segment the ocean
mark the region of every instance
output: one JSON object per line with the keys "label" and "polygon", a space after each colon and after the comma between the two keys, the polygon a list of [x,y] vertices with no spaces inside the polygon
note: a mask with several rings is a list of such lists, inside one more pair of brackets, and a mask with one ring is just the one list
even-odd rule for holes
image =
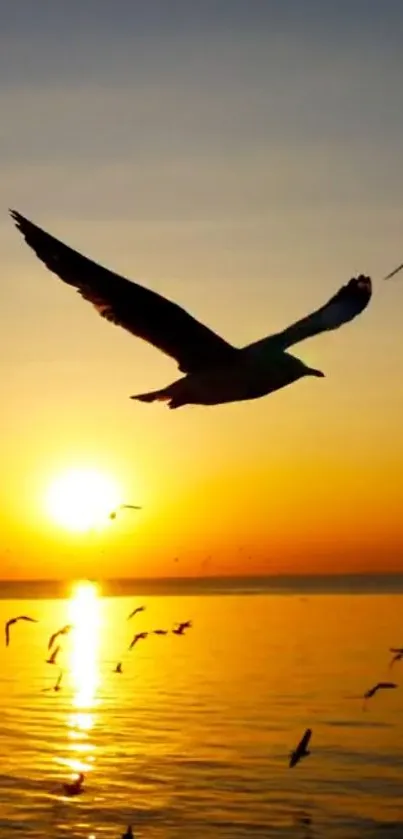
{"label": "ocean", "polygon": [[[385,839],[403,836],[403,661],[389,671],[390,646],[403,646],[403,589],[401,577],[327,578],[136,582],[104,583],[78,582],[64,587],[41,584],[0,584],[0,621],[25,613],[38,623],[19,622],[10,627],[10,645],[1,644],[0,677],[1,743],[0,770],[0,837],[119,839],[130,822],[136,839],[254,839],[299,839]],[[307,727],[312,727],[311,755],[291,770],[288,765],[289,754]],[[177,620],[193,622],[183,636],[151,634],[127,651],[135,632],[172,628]],[[48,637],[67,623],[75,628],[58,639],[61,650],[56,665],[46,664]],[[362,695],[370,686],[383,679],[402,682],[402,688],[378,693],[363,710]],[[61,785],[82,770],[85,776],[82,795],[67,798]],[[59,693],[52,690],[60,670],[64,671]],[[127,616],[137,605],[146,607],[129,621]],[[113,672],[118,661],[122,661],[122,674]]]}

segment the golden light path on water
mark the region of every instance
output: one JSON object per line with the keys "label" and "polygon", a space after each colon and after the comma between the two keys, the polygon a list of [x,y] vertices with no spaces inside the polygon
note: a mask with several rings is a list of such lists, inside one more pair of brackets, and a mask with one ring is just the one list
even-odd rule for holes
{"label": "golden light path on water", "polygon": [[72,703],[73,711],[68,719],[68,735],[71,742],[73,757],[67,760],[66,764],[75,772],[86,772],[91,770],[95,761],[94,748],[91,738],[91,730],[94,724],[94,712],[97,703],[96,693],[100,678],[99,665],[99,644],[101,617],[100,599],[97,586],[90,582],[81,582],[76,584],[69,605],[69,621],[74,627],[71,634],[71,648],[69,665],[71,682],[73,689]]}

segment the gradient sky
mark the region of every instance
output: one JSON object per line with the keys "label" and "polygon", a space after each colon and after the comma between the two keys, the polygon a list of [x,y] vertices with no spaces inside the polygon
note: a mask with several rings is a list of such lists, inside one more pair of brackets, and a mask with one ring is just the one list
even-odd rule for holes
{"label": "gradient sky", "polygon": [[[0,362],[2,370],[0,525],[3,539],[2,576],[33,576],[197,574],[210,554],[209,573],[311,572],[403,569],[403,279],[382,283],[377,279],[403,260],[403,5],[397,0],[330,1],[188,0],[72,0],[67,4],[53,0],[0,2],[0,179],[3,208],[0,214]],[[234,343],[242,345],[287,325],[322,303],[355,273],[370,273],[375,284],[372,304],[356,322],[295,347],[295,353],[327,374],[325,379],[307,379],[256,402],[206,408],[189,406],[172,413],[162,405],[133,404],[128,395],[164,385],[178,376],[174,361],[103,320],[36,260],[8,219],[7,206],[14,207],[78,250],[175,300]],[[145,504],[140,517],[100,535],[70,536],[48,520],[42,498],[48,482],[71,466],[94,466],[117,477],[128,500]]]}

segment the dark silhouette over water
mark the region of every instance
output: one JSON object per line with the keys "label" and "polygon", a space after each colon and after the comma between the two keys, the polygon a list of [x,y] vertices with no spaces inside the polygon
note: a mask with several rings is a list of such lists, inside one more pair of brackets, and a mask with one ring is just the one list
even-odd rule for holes
{"label": "dark silhouette over water", "polygon": [[310,755],[310,751],[308,751],[307,747],[309,744],[312,735],[312,731],[309,727],[305,732],[301,740],[295,750],[291,752],[289,765],[291,769],[293,767],[302,759]]}
{"label": "dark silhouette over water", "polygon": [[32,618],[28,616],[23,615],[11,619],[6,622],[5,627],[5,642],[8,647],[10,640],[10,627],[19,621],[38,622],[37,620]]}
{"label": "dark silhouette over water", "polygon": [[46,267],[66,283],[77,288],[82,297],[90,302],[104,318],[148,342],[176,360],[180,370],[185,376],[161,389],[132,396],[142,402],[167,401],[170,408],[177,408],[187,404],[212,405],[258,398],[284,387],[305,376],[324,377],[323,372],[307,366],[303,361],[285,351],[291,346],[322,332],[335,329],[354,318],[368,305],[372,291],[371,279],[363,275],[352,279],[345,285],[322,307],[282,331],[242,348],[236,348],[174,303],[156,293],[110,271],[80,254],[52,236],[12,209],[11,215],[26,241]]}

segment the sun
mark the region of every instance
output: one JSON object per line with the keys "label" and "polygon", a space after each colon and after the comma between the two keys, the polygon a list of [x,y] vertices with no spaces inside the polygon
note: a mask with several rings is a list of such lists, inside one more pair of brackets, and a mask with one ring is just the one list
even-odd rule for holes
{"label": "sun", "polygon": [[108,522],[110,513],[120,504],[121,500],[119,490],[113,479],[101,472],[91,469],[72,469],[62,474],[52,482],[47,492],[46,501],[47,510],[55,522],[71,531],[83,532],[93,528],[105,526]]}

